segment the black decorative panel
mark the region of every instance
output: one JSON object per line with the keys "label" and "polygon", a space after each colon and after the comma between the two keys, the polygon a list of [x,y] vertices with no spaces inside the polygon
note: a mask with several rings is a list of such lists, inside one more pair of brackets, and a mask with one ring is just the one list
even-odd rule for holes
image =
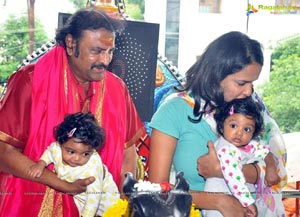
{"label": "black decorative panel", "polygon": [[150,121],[153,113],[154,97],[155,82],[157,59],[157,53],[159,29],[159,25],[157,24],[133,21],[127,21],[126,30],[116,37],[116,50],[112,61],[109,70],[116,74],[124,80],[128,88],[140,116],[143,121]]}

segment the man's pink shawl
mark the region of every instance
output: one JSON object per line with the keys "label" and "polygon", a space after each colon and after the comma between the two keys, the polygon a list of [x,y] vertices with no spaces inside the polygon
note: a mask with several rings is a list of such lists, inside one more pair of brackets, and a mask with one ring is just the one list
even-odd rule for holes
{"label": "man's pink shawl", "polygon": [[[24,150],[24,154],[37,161],[48,145],[54,141],[53,134],[53,129],[57,124],[61,122],[66,114],[82,111],[79,101],[77,99],[78,95],[77,88],[67,63],[67,59],[64,48],[60,46],[56,46],[42,57],[38,61],[35,66],[32,84],[32,101],[30,133],[28,142]],[[99,123],[106,130],[106,143],[100,153],[102,159],[112,174],[118,186],[119,185],[123,153],[124,149],[134,144],[136,140],[140,137],[143,131],[143,125],[136,111],[127,89],[123,81],[110,72],[106,72],[104,81],[97,82],[91,82],[91,86],[93,93],[92,97],[90,101],[88,110],[94,113]],[[63,210],[63,216],[78,216],[78,212],[71,195],[55,192],[41,184],[13,177],[7,179],[7,192],[13,192],[13,196],[6,196],[2,207],[6,207],[6,210],[1,210],[1,213],[7,216],[18,216],[22,213],[27,216],[32,216],[45,215],[54,216],[61,215]],[[52,207],[48,207],[50,203]]]}

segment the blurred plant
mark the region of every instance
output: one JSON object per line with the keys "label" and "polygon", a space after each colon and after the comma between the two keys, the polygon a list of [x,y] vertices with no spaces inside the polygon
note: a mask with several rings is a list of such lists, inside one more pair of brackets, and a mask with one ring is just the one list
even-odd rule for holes
{"label": "blurred plant", "polygon": [[[29,53],[29,39],[28,18],[26,13],[18,17],[14,14],[9,15],[5,22],[0,26],[0,83],[4,83],[12,72],[14,72],[26,57]],[[35,17],[35,35],[34,48],[36,49],[49,40],[40,21]]]}
{"label": "blurred plant", "polygon": [[298,132],[300,131],[300,83],[300,37],[286,41],[275,48],[273,53],[271,57],[271,64],[270,81],[258,87],[258,91],[264,102],[272,115],[278,124],[280,128],[283,133]]}

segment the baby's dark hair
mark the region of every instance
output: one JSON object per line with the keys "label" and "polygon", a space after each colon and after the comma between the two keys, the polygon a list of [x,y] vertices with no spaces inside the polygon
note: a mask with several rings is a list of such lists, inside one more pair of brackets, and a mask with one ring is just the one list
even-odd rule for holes
{"label": "baby's dark hair", "polygon": [[80,140],[84,144],[90,145],[96,149],[102,148],[105,138],[105,134],[104,129],[100,127],[97,121],[92,113],[82,113],[81,112],[65,116],[63,122],[54,128],[54,136],[56,140],[60,144],[67,142],[71,138],[75,138]]}
{"label": "baby's dark hair", "polygon": [[217,130],[220,135],[224,135],[223,134],[224,123],[227,117],[230,116],[231,110],[236,114],[241,114],[252,117],[255,121],[255,130],[253,134],[253,139],[257,139],[260,135],[264,128],[264,124],[262,115],[261,114],[261,109],[258,103],[255,102],[252,98],[253,97],[246,97],[248,98],[240,99],[236,99],[230,102],[227,102],[222,106],[217,109],[215,114],[214,117],[216,121],[217,126]]}

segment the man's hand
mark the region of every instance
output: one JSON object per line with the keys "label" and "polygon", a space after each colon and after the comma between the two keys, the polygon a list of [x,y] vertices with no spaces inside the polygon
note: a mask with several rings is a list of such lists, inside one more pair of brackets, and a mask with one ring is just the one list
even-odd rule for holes
{"label": "man's hand", "polygon": [[40,183],[48,186],[58,191],[67,193],[76,194],[81,193],[86,191],[87,186],[95,181],[95,177],[90,177],[80,180],[78,180],[72,183],[59,179],[56,174],[48,169],[44,169],[40,177],[33,177],[28,173],[28,169],[35,165],[36,163],[20,152],[14,147],[8,144],[0,142],[0,171],[16,176],[20,178],[26,179]]}
{"label": "man's hand", "polygon": [[222,177],[222,174],[219,161],[214,145],[210,140],[207,145],[209,150],[207,154],[202,156],[198,158],[197,163],[197,167],[198,173],[206,179],[210,177]]}
{"label": "man's hand", "polygon": [[74,194],[78,194],[86,191],[88,185],[94,182],[95,180],[95,178],[93,177],[89,177],[84,179],[79,179],[72,183],[69,183],[68,190],[64,191],[66,193]]}

